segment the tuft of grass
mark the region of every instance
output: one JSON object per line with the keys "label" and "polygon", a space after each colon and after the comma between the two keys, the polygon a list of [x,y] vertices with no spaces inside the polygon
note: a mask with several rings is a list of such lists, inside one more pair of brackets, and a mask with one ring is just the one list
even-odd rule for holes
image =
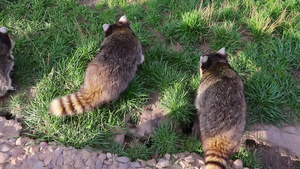
{"label": "tuft of grass", "polygon": [[194,107],[191,103],[191,97],[189,93],[185,90],[187,86],[182,82],[178,82],[180,83],[176,83],[167,90],[162,92],[161,106],[165,109],[167,110],[168,114],[171,118],[172,119],[182,125],[186,126],[191,123],[193,118],[195,114],[194,111]]}
{"label": "tuft of grass", "polygon": [[155,150],[156,154],[160,155],[164,155],[166,153],[171,153],[169,154],[177,153],[180,149],[180,138],[177,132],[175,127],[172,123],[168,122],[162,122],[159,127],[154,129],[153,131],[153,135],[151,141],[152,141],[152,145],[151,147]]}
{"label": "tuft of grass", "polygon": [[234,154],[232,158],[233,160],[240,159],[243,161],[243,165],[244,167],[255,168],[260,168],[261,166],[261,164],[259,162],[259,158],[257,156],[256,150],[249,150],[246,148],[241,147],[238,152]]}

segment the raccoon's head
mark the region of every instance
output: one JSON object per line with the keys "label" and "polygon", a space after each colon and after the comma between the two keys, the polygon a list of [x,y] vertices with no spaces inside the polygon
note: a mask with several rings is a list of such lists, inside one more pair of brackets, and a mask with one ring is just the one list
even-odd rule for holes
{"label": "raccoon's head", "polygon": [[216,53],[204,54],[200,56],[200,73],[202,77],[202,74],[217,63],[224,63],[228,64],[228,59],[227,55],[225,51],[225,47],[223,47],[217,52]]}
{"label": "raccoon's head", "polygon": [[103,25],[103,29],[105,33],[105,37],[107,37],[114,33],[114,32],[119,31],[127,31],[131,32],[135,37],[135,35],[130,26],[130,23],[128,21],[126,16],[124,14],[119,20],[117,23],[111,25],[107,24],[105,24]]}
{"label": "raccoon's head", "polygon": [[1,27],[0,30],[0,58],[3,59],[11,59],[12,61],[13,57],[11,53],[13,46],[14,45],[7,32],[7,29],[5,27]]}

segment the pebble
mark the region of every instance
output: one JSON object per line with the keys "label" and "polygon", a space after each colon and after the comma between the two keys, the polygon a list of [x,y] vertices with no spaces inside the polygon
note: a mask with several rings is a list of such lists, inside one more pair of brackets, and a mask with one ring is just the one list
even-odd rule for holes
{"label": "pebble", "polygon": [[79,160],[80,158],[81,160],[82,155],[83,154],[79,153],[75,155],[73,159],[75,161]]}
{"label": "pebble", "polygon": [[45,142],[41,142],[39,145],[42,147],[47,147],[49,145]]}
{"label": "pebble", "polygon": [[10,155],[6,153],[0,152],[0,164],[2,164],[6,163],[10,156]]}
{"label": "pebble", "polygon": [[164,159],[159,159],[159,160],[156,165],[157,168],[169,167],[170,166],[170,162],[168,160]]}
{"label": "pebble", "polygon": [[43,162],[38,162],[34,164],[33,169],[41,169],[43,166]]}
{"label": "pebble", "polygon": [[109,166],[113,164],[113,162],[111,161],[104,160],[104,162],[103,160],[104,164]]}
{"label": "pebble", "polygon": [[148,160],[146,163],[147,166],[154,167],[156,164],[156,160],[154,159],[150,159],[152,160]]}
{"label": "pebble", "polygon": [[44,164],[45,166],[49,165],[52,159],[52,157],[50,156],[48,156],[44,158]]}
{"label": "pebble", "polygon": [[138,162],[131,162],[130,165],[130,167],[134,167],[139,168],[143,166]]}
{"label": "pebble", "polygon": [[73,161],[71,158],[72,157],[66,157],[66,158],[63,163],[64,165],[68,165],[74,162]]}
{"label": "pebble", "polygon": [[92,154],[86,150],[82,149],[84,150],[81,150],[82,155],[82,159],[87,160],[91,158],[92,156]]}
{"label": "pebble", "polygon": [[183,158],[186,162],[190,163],[194,163],[195,160],[194,159],[192,155],[189,155]]}
{"label": "pebble", "polygon": [[3,144],[1,145],[0,146],[0,151],[3,152],[7,152],[12,149],[12,148],[13,147],[8,144]]}
{"label": "pebble", "polygon": [[34,164],[38,162],[37,157],[33,156],[34,157],[29,157],[27,160],[27,162],[29,166],[33,166]]}
{"label": "pebble", "polygon": [[22,145],[22,141],[23,139],[24,138],[20,137],[16,140],[16,143],[14,143],[18,146]]}
{"label": "pebble", "polygon": [[64,158],[60,156],[59,158],[58,156],[56,163],[58,166],[62,166],[64,161]]}
{"label": "pebble", "polygon": [[84,166],[84,164],[82,160],[80,159],[76,161],[74,165],[75,169],[76,168],[82,169]]}
{"label": "pebble", "polygon": [[106,154],[102,153],[97,157],[103,161],[106,159]]}
{"label": "pebble", "polygon": [[56,155],[54,156],[59,156],[61,153],[62,155],[63,149],[61,148],[57,148],[54,153]]}
{"label": "pebble", "polygon": [[117,156],[116,161],[123,163],[126,163],[130,161],[131,160],[127,157],[118,157]]}
{"label": "pebble", "polygon": [[101,159],[97,159],[96,163],[96,167],[94,168],[98,169],[102,169],[103,167],[103,160]]}
{"label": "pebble", "polygon": [[171,156],[169,153],[167,153],[163,156],[167,159],[165,160],[170,160]]}
{"label": "pebble", "polygon": [[91,159],[88,159],[85,164],[90,167],[93,168],[94,168],[95,164],[95,161]]}
{"label": "pebble", "polygon": [[15,148],[11,149],[8,153],[10,155],[14,157],[15,157],[25,152],[24,151],[24,150],[20,148]]}
{"label": "pebble", "polygon": [[138,161],[141,165],[141,167],[146,167],[146,161],[139,159],[137,159],[137,163]]}
{"label": "pebble", "polygon": [[108,159],[112,158],[112,154],[111,153],[107,153],[106,155]]}
{"label": "pebble", "polygon": [[233,164],[233,168],[238,169],[243,169],[243,163],[240,159],[236,159],[238,160],[235,160]]}

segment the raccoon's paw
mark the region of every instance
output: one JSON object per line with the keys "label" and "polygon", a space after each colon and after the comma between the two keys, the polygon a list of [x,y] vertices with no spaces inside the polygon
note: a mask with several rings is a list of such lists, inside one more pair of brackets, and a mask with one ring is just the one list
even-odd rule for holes
{"label": "raccoon's paw", "polygon": [[18,86],[17,84],[11,84],[13,85],[9,87],[9,91],[13,91],[17,90]]}

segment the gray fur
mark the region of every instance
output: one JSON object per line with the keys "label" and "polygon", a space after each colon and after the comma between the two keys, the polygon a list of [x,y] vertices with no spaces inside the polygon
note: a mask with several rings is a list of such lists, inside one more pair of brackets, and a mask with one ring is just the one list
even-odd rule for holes
{"label": "gray fur", "polygon": [[[11,85],[12,81],[11,83],[10,73],[12,70],[14,65],[12,52],[13,44],[12,40],[10,39],[6,31],[1,31],[0,34],[0,97],[4,96],[9,90],[15,90]],[[6,30],[5,26],[1,28],[1,30]]]}

